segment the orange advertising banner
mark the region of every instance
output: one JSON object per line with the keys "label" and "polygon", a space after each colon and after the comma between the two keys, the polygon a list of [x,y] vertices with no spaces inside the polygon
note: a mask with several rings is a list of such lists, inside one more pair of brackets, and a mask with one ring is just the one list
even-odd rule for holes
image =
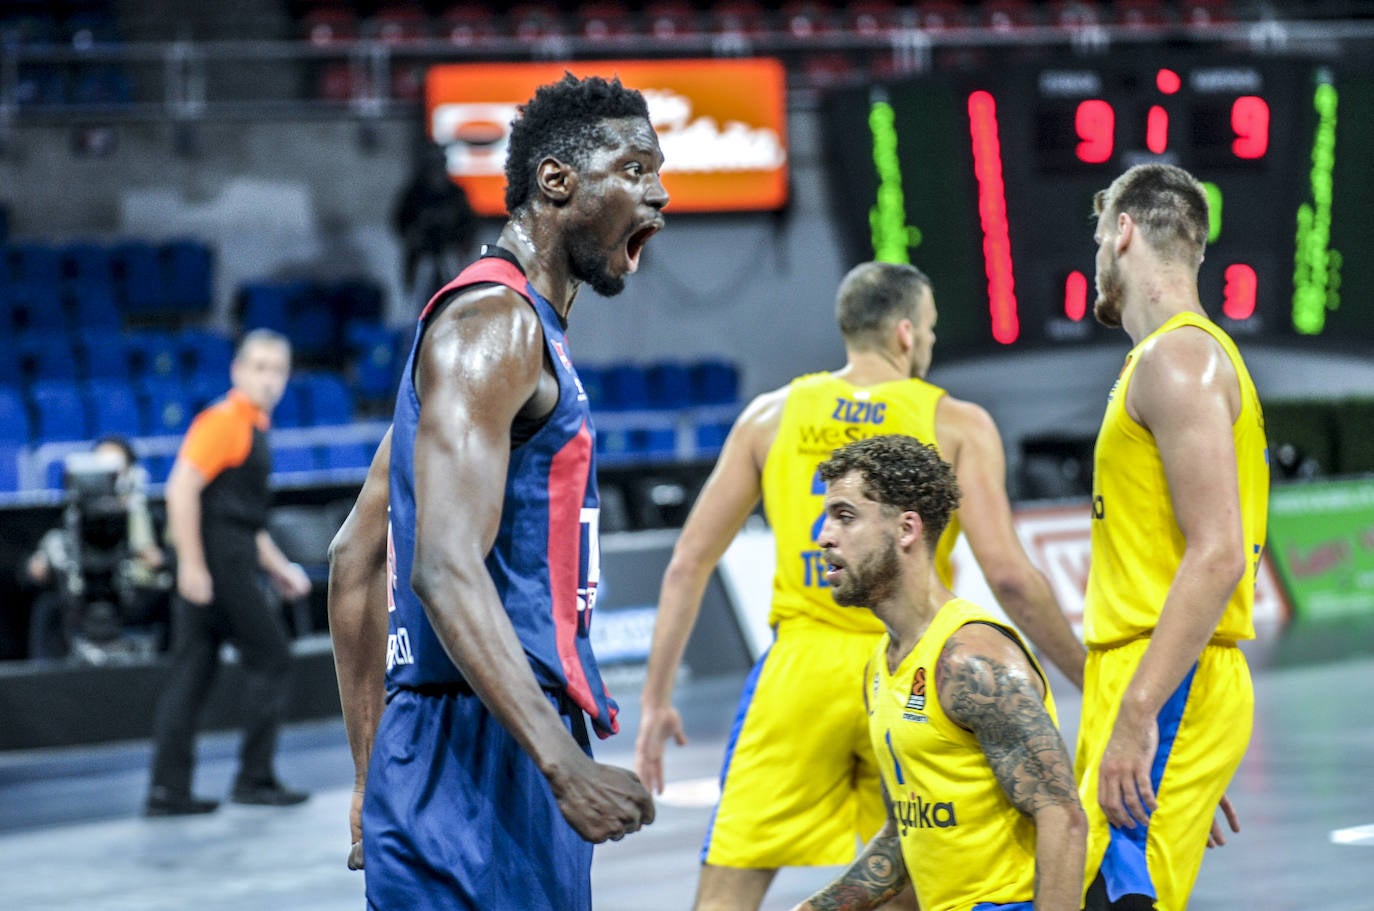
{"label": "orange advertising banner", "polygon": [[476,212],[488,216],[504,216],[504,167],[510,123],[539,86],[560,79],[566,70],[577,76],[618,76],[623,84],[644,93],[665,157],[662,179],[671,197],[669,212],[757,211],[782,208],[788,198],[785,73],[778,60],[762,58],[730,60],[641,60],[439,65],[428,70],[426,110],[430,136],[446,150],[449,174],[465,189]]}

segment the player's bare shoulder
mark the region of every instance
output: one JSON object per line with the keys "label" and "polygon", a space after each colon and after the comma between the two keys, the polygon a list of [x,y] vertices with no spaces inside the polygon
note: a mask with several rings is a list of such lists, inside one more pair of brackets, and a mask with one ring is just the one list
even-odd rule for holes
{"label": "player's bare shoulder", "polygon": [[761,467],[780,427],[787,398],[787,386],[758,395],[747,404],[733,425],[727,445],[734,450],[747,450],[755,464]]}
{"label": "player's bare shoulder", "polygon": [[1223,397],[1235,415],[1240,401],[1239,378],[1226,350],[1218,340],[1198,326],[1185,325],[1171,331],[1156,335],[1142,345],[1136,356],[1138,360],[1127,395],[1127,408],[1136,419],[1159,409],[1175,410],[1195,407],[1210,396]]}
{"label": "player's bare shoulder", "polygon": [[994,444],[1000,446],[1000,435],[991,414],[981,405],[946,394],[939,399],[936,407],[935,424],[937,443],[943,456],[958,467],[960,452],[966,448],[979,448]]}

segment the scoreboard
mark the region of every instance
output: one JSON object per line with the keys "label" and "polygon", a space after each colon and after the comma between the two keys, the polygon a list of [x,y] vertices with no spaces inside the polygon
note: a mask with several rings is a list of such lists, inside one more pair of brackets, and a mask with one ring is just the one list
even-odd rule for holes
{"label": "scoreboard", "polygon": [[898,80],[836,91],[822,101],[822,117],[832,202],[852,262],[872,258],[915,263],[932,277],[937,295],[941,356],[1086,344],[1115,335],[1093,321],[1094,259],[1092,197],[1132,164],[1155,161],[1180,165],[1205,183],[1211,208],[1210,236],[1199,283],[1203,306],[1234,337],[1370,351],[1374,338],[1374,73],[1344,73],[1337,63],[1309,58],[1231,55],[1177,48],[1148,54],[1074,57]]}

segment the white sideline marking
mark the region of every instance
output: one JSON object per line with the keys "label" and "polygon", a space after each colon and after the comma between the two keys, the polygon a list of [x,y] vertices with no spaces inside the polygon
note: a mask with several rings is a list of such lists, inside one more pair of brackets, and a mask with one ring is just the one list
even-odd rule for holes
{"label": "white sideline marking", "polygon": [[714,777],[667,782],[662,794],[656,796],[656,800],[666,805],[681,807],[713,807],[718,801],[720,796],[719,779]]}
{"label": "white sideline marking", "polygon": [[1374,824],[1364,825],[1330,831],[1330,841],[1335,844],[1374,847]]}

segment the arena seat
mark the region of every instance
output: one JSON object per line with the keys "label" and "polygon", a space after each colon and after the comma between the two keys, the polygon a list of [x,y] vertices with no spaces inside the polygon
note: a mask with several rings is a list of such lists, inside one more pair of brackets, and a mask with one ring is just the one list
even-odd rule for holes
{"label": "arena seat", "polygon": [[21,335],[14,345],[13,356],[19,368],[21,380],[32,383],[47,380],[63,380],[74,381],[78,375],[76,358],[69,336],[64,332],[40,332]]}
{"label": "arena seat", "polygon": [[346,383],[336,375],[328,373],[307,373],[298,375],[300,390],[304,397],[303,408],[305,417],[310,425],[333,425],[349,423],[353,417],[353,400]]}
{"label": "arena seat", "polygon": [[168,307],[184,315],[203,316],[209,313],[213,304],[212,281],[213,256],[208,245],[196,240],[182,239],[162,244],[158,251],[162,269]]}
{"label": "arena seat", "polygon": [[38,380],[30,387],[29,396],[33,411],[34,422],[33,429],[35,441],[64,441],[88,439],[91,434],[84,407],[77,384],[73,380],[57,379]]}
{"label": "arena seat", "polygon": [[173,377],[144,378],[135,385],[143,407],[145,435],[179,435],[184,433],[194,415],[192,411],[180,379]]}
{"label": "arena seat", "polygon": [[117,434],[127,437],[135,437],[144,433],[144,423],[137,396],[131,384],[125,380],[110,378],[91,380],[84,387],[84,396],[89,422],[89,428],[93,436]]}
{"label": "arena seat", "polygon": [[22,395],[18,389],[10,386],[0,386],[0,444],[9,445],[26,445],[31,439],[31,421]]}
{"label": "arena seat", "polygon": [[107,327],[96,327],[86,326],[75,333],[75,347],[77,359],[85,376],[90,379],[111,379],[128,380],[130,376],[130,354],[125,336],[117,331],[112,331]]}
{"label": "arena seat", "polygon": [[123,314],[139,317],[165,314],[168,308],[167,294],[157,248],[147,241],[129,240],[115,245],[112,250],[112,259],[117,301]]}

